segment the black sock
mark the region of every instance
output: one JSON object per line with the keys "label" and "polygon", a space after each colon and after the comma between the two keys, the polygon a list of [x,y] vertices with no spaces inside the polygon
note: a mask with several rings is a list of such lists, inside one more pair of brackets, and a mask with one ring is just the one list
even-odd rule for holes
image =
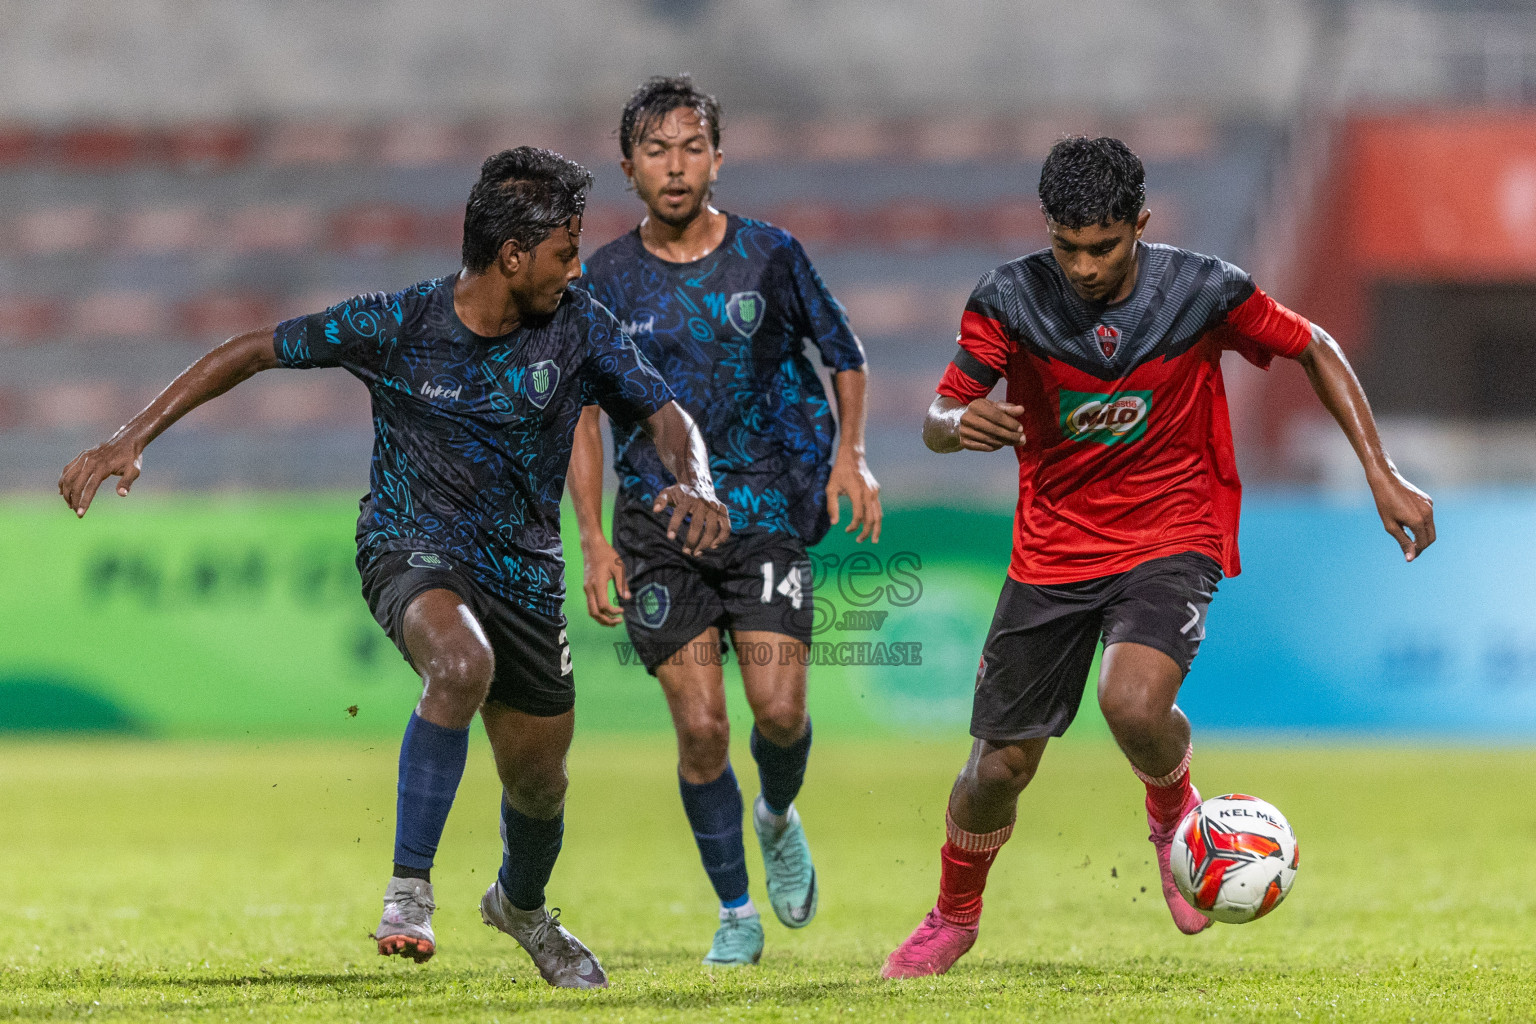
{"label": "black sock", "polygon": [[779,815],[786,814],[802,786],[812,740],[811,722],[807,718],[805,734],[788,747],[780,747],[766,740],[754,725],[750,735],[750,750],[758,765],[762,797],[770,812]]}
{"label": "black sock", "polygon": [[533,819],[513,808],[503,794],[501,813],[504,859],[498,877],[502,890],[515,908],[527,911],[537,910],[545,904],[545,889],[563,843],[563,811],[552,819]]}

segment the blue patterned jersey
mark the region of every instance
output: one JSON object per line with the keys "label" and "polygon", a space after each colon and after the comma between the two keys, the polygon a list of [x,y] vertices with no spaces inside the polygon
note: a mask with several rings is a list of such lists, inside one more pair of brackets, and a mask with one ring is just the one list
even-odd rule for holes
{"label": "blue patterned jersey", "polygon": [[[799,243],[790,234],[766,223],[730,215],[723,243],[697,262],[671,263],[647,251],[636,229],[596,251],[585,263],[582,283],[615,314],[700,426],[709,450],[716,496],[729,507],[733,532],[778,531],[815,544],[829,527],[824,491],[830,472],[836,426],[821,382],[805,353],[806,338],[818,348],[823,363],[835,372],[863,367],[864,353],[840,305],[832,298]],[[615,465],[622,499],[651,504],[659,491],[674,482],[649,440],[630,425],[615,423]]]}
{"label": "blue patterned jersey", "polygon": [[553,316],[497,338],[478,337],[461,322],[453,307],[454,275],[421,283],[394,294],[374,293],[357,297],[319,313],[285,321],[275,330],[274,345],[280,365],[297,368],[342,366],[369,386],[376,434],[368,494],[362,501],[357,533],[360,566],[387,550],[431,550],[455,558],[491,591],[542,614],[559,617],[564,591],[559,509],[577,417],[583,405],[599,404],[618,422],[632,427],[673,398],[665,382],[623,333],[612,315],[580,288],[569,288]]}

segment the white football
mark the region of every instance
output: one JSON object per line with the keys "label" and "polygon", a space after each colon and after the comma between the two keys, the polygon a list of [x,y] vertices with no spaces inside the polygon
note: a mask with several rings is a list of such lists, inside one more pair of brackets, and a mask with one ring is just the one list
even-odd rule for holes
{"label": "white football", "polygon": [[1186,815],[1175,831],[1170,862],[1176,884],[1187,903],[1213,920],[1226,923],[1246,923],[1268,914],[1287,896],[1299,865],[1299,846],[1290,824],[1274,806],[1250,795],[1231,794],[1207,800]]}

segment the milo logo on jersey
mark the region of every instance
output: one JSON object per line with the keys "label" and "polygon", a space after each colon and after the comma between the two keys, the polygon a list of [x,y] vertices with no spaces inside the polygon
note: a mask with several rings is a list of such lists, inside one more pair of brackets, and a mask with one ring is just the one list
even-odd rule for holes
{"label": "milo logo on jersey", "polygon": [[1135,441],[1145,435],[1152,402],[1152,391],[1129,391],[1110,394],[1081,393],[1062,389],[1060,393],[1060,428],[1066,440],[1111,445]]}

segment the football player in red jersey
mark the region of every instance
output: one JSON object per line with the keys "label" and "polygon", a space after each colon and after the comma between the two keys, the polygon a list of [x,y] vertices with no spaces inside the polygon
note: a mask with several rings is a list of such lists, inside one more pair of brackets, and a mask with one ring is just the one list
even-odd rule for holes
{"label": "football player in red jersey", "polygon": [[[1239,572],[1236,540],[1240,495],[1219,361],[1229,348],[1262,368],[1276,355],[1296,360],[1358,454],[1384,525],[1411,562],[1435,539],[1431,499],[1399,474],[1382,446],[1366,397],[1337,343],[1324,330],[1272,300],[1240,269],[1213,257],[1140,241],[1148,219],[1142,162],[1118,139],[1077,137],[1056,143],[1043,166],[1039,192],[1052,246],[989,271],[974,290],[962,317],[959,350],[944,374],[924,424],[924,440],[934,452],[1015,450],[1020,468],[1012,561],[980,659],[972,719],[973,748],[950,793],[938,904],[884,965],[886,978],[945,973],[976,940],[987,871],[1013,830],[1019,793],[1031,782],[1049,737],[1063,735],[1075,715],[1097,643],[1104,643],[1097,699],[1112,733],[1146,788],[1146,808],[1165,898],[1178,929],[1193,935],[1211,923],[1181,899],[1171,877],[1169,854],[1175,826],[1201,800],[1190,780],[1190,724],[1174,701],[1204,634],[1205,612],[1221,578]],[[1002,377],[1008,379],[1004,402],[985,397]]]}

